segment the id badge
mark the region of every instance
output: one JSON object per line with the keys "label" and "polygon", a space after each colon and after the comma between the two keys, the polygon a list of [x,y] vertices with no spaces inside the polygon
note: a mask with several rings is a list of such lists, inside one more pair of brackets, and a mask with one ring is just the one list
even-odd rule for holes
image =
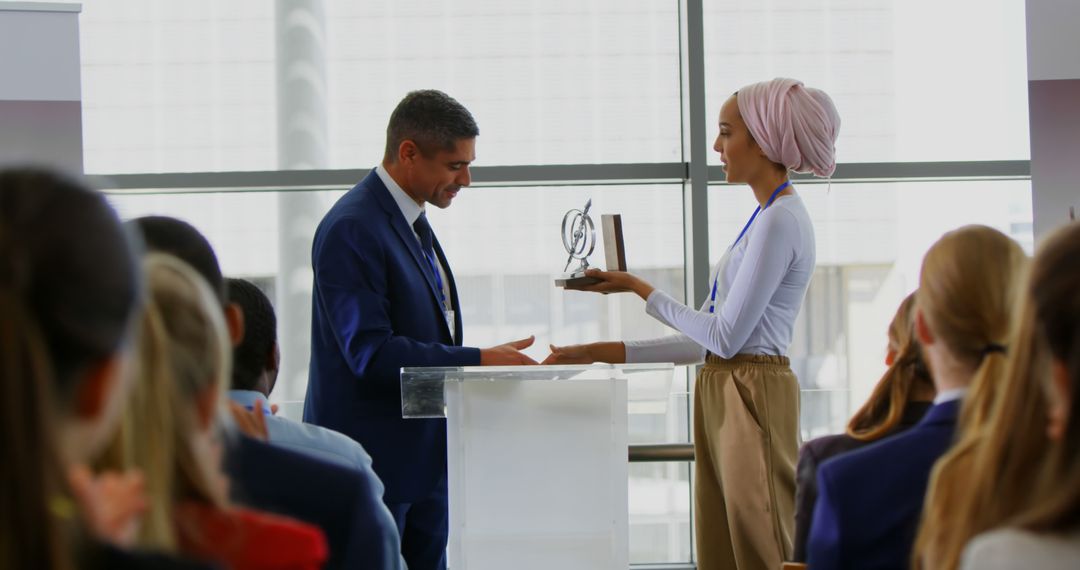
{"label": "id badge", "polygon": [[444,315],[450,335],[453,340],[455,331],[455,311],[451,309],[447,309],[443,311]]}

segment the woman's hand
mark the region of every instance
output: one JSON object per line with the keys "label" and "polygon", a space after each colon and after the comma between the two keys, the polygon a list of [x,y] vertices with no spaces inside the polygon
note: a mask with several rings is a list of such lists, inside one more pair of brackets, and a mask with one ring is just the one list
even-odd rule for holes
{"label": "woman's hand", "polygon": [[554,345],[549,345],[552,352],[541,364],[548,365],[581,364],[591,364],[595,362],[603,362],[616,364],[625,362],[625,344],[620,341],[608,341],[559,347]]}
{"label": "woman's hand", "polygon": [[84,465],[75,465],[68,470],[68,480],[75,500],[92,534],[97,538],[121,548],[134,547],[141,525],[142,517],[147,508],[144,479],[140,471],[115,472],[109,471],[96,475]]}
{"label": "woman's hand", "polygon": [[600,280],[600,282],[581,286],[566,286],[567,289],[595,292],[604,294],[633,291],[645,301],[655,288],[642,279],[628,272],[616,271],[604,271],[596,269],[587,269],[584,276]]}
{"label": "woman's hand", "polygon": [[583,345],[570,345],[562,347],[558,347],[554,345],[549,345],[551,353],[541,364],[548,365],[581,364],[592,364],[595,360],[589,350],[590,345],[585,344]]}

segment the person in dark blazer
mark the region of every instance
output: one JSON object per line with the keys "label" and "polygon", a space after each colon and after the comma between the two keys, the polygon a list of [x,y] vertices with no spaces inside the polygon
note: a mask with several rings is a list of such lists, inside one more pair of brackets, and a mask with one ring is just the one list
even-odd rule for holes
{"label": "person in dark blazer", "polygon": [[852,417],[845,433],[819,437],[805,443],[800,450],[796,471],[796,530],[792,562],[806,562],[806,543],[810,530],[811,519],[818,495],[817,476],[819,466],[828,459],[847,452],[864,447],[891,435],[907,430],[917,424],[932,404],[935,391],[929,372],[922,357],[922,350],[914,333],[914,292],[902,301],[888,329],[889,342],[885,362],[888,368],[865,403]]}
{"label": "person in dark blazer", "polygon": [[813,516],[808,547],[808,563],[811,568],[895,568],[909,568],[908,559],[922,507],[924,495],[933,463],[950,447],[960,407],[960,400],[951,400],[932,407],[916,426],[905,432],[865,448],[841,455],[825,462],[818,474],[818,500]]}
{"label": "person in dark blazer", "polygon": [[[230,480],[230,499],[241,505],[295,518],[318,526],[325,534],[330,550],[326,570],[356,568],[394,570],[402,568],[398,536],[393,529],[386,529],[379,509],[378,483],[366,473],[280,448],[244,435],[236,430],[228,430],[224,439],[223,469]],[[165,216],[146,216],[129,222],[140,234],[148,250],[172,254],[189,264],[208,282],[221,302],[234,346],[242,341],[244,333],[242,311],[238,306],[227,301],[224,279],[215,253],[206,238],[195,228],[186,222]]]}
{"label": "person in dark blazer", "polygon": [[993,390],[1004,361],[1004,341],[1010,331],[1012,310],[1019,298],[1026,257],[1019,245],[999,231],[985,226],[969,226],[947,233],[930,248],[923,261],[916,303],[915,329],[937,390],[934,404],[919,423],[910,430],[824,462],[818,473],[818,496],[808,543],[808,566],[816,570],[910,568],[912,547],[933,465],[952,445],[955,431],[964,424],[960,411],[966,390]]}
{"label": "person in dark blazer", "polygon": [[310,371],[303,420],[346,434],[362,444],[372,457],[374,469],[386,486],[384,499],[400,530],[404,558],[412,570],[444,569],[448,527],[446,464],[446,428],[444,419],[402,419],[399,372],[405,366],[460,366],[536,364],[518,351],[531,345],[532,338],[485,349],[464,346],[457,286],[447,258],[426,217],[425,204],[446,208],[471,179],[469,166],[475,157],[475,140],[479,131],[470,113],[456,100],[437,90],[411,91],[397,106],[388,121],[386,150],[382,163],[333,205],[316,230],[312,253],[314,275]]}

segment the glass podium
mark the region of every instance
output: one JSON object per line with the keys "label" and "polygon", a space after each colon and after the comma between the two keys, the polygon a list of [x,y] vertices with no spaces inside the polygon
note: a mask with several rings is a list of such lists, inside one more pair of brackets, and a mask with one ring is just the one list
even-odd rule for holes
{"label": "glass podium", "polygon": [[666,407],[673,378],[672,364],[403,368],[401,372],[402,413],[405,418],[446,418],[450,517],[449,566],[454,569],[621,569],[628,568],[627,435],[627,410]]}

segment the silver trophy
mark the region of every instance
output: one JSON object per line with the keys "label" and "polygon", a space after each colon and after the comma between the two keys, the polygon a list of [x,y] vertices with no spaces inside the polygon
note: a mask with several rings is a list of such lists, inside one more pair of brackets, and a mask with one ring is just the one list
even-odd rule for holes
{"label": "silver trophy", "polygon": [[[564,216],[561,228],[561,235],[564,247],[568,254],[568,258],[561,277],[555,280],[555,285],[562,288],[583,286],[599,282],[599,279],[585,276],[585,272],[589,267],[588,256],[592,254],[596,245],[596,236],[595,225],[589,215],[591,204],[590,198],[582,210],[570,209]],[[575,268],[570,270],[575,261],[578,262]]]}

